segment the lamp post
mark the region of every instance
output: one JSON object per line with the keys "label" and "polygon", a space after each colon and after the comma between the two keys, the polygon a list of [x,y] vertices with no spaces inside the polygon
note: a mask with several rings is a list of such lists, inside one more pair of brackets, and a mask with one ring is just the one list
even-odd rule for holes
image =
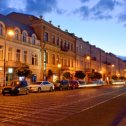
{"label": "lamp post", "polygon": [[60,80],[60,76],[61,64],[58,64],[59,74],[59,82]]}
{"label": "lamp post", "polygon": [[6,86],[6,46],[7,36],[13,36],[14,34],[15,33],[11,30],[7,30],[6,35],[5,33],[5,37],[4,50],[4,86]]}

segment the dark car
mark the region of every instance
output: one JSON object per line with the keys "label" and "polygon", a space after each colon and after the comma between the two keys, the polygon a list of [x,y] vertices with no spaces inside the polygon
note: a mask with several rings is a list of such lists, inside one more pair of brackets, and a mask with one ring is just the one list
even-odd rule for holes
{"label": "dark car", "polygon": [[74,80],[70,81],[69,80],[70,88],[71,89],[76,89],[80,86],[79,85],[78,81]]}
{"label": "dark car", "polygon": [[5,86],[2,90],[2,94],[4,95],[8,94],[13,95],[24,94],[28,94],[29,92],[28,84],[27,81],[13,81],[9,84],[11,85]]}
{"label": "dark car", "polygon": [[70,89],[70,84],[68,80],[63,80],[58,83],[54,84],[56,90],[59,89],[57,90]]}

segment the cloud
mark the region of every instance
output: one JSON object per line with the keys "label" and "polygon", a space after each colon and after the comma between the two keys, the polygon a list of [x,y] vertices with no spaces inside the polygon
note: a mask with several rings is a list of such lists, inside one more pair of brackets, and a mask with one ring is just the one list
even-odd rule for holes
{"label": "cloud", "polygon": [[30,0],[30,3],[29,0],[27,0],[26,9],[25,11],[29,13],[32,13],[36,15],[44,14],[45,13],[50,12],[56,8],[57,8],[57,4],[56,0]]}
{"label": "cloud", "polygon": [[82,3],[89,2],[89,0],[81,0]]}
{"label": "cloud", "polygon": [[48,13],[52,11],[54,11],[59,14],[65,13],[64,12],[64,11],[58,8],[57,5],[57,0],[24,0],[20,1],[12,0],[0,0],[0,13],[7,14],[14,11],[19,12],[21,12],[31,14],[38,15],[36,16],[42,15],[46,13]]}
{"label": "cloud", "polygon": [[[119,11],[123,9],[122,7],[123,5],[126,10],[126,1],[124,0],[93,0],[95,1],[87,0],[79,0],[82,2],[82,6],[79,8],[75,10],[74,9],[74,13],[76,12],[77,15],[79,13],[83,19],[90,20],[88,19],[98,20],[102,20],[117,18],[117,20],[126,21],[126,15],[125,13],[126,11],[120,11],[122,12]],[[118,13],[120,12],[120,14]]]}

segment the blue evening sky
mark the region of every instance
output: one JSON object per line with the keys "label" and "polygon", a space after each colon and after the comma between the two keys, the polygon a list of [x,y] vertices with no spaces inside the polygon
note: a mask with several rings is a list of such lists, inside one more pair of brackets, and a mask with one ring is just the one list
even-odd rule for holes
{"label": "blue evening sky", "polygon": [[53,25],[58,26],[59,24],[62,30],[68,29],[67,30],[72,33],[75,33],[76,36],[81,37],[86,41],[90,41],[90,44],[95,45],[100,48],[107,52],[110,52],[116,55],[126,56],[126,49],[125,45],[126,39],[126,0],[0,0],[0,13],[5,14],[7,14],[14,11],[17,12],[35,15],[35,16],[39,17],[41,14],[46,21],[47,21],[51,20]]}

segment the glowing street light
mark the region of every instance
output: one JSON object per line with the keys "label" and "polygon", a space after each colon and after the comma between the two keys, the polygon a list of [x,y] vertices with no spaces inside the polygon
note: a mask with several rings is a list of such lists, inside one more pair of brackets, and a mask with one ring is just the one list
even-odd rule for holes
{"label": "glowing street light", "polygon": [[86,56],[86,60],[90,60],[92,58],[90,56]]}
{"label": "glowing street light", "polygon": [[60,80],[60,76],[61,64],[58,64],[59,72],[59,82]]}
{"label": "glowing street light", "polygon": [[113,64],[110,66],[115,67],[115,65]]}
{"label": "glowing street light", "polygon": [[7,36],[13,36],[14,35],[14,31],[12,30],[7,30],[5,37],[4,51],[4,86],[6,86],[6,46]]}

